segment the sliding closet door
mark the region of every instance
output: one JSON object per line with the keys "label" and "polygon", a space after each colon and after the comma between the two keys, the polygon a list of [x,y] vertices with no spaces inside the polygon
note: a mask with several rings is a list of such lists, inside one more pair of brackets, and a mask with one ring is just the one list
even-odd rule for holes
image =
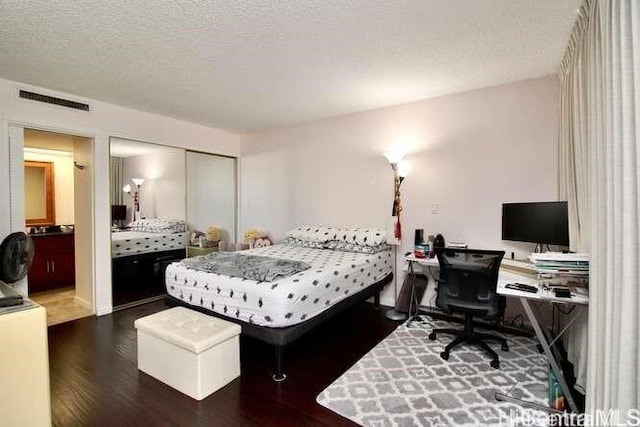
{"label": "sliding closet door", "polygon": [[[157,144],[110,137],[111,168],[110,172],[112,231],[112,306],[118,309],[162,298],[165,293],[165,282],[164,273],[167,265],[186,256],[187,233],[174,226],[186,220],[186,195],[185,150]],[[130,229],[129,225],[135,218],[147,220]]]}
{"label": "sliding closet door", "polygon": [[187,223],[190,231],[196,230],[205,232],[210,225],[222,229],[222,240],[232,243],[236,241],[235,231],[236,227],[236,158],[187,151]]}

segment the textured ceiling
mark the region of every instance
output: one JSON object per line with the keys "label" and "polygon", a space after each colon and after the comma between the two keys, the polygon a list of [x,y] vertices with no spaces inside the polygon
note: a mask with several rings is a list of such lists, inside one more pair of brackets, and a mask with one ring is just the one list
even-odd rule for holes
{"label": "textured ceiling", "polygon": [[235,131],[248,131],[282,126],[554,73],[559,64],[580,0],[202,0],[198,1],[0,0],[0,77]]}

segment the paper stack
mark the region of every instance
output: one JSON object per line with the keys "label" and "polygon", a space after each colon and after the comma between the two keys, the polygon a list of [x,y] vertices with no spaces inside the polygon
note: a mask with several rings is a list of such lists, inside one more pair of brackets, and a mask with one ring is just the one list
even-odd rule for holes
{"label": "paper stack", "polygon": [[529,258],[534,265],[538,273],[559,275],[561,276],[588,277],[589,273],[589,254],[585,253],[570,253],[549,252],[545,253],[532,253]]}

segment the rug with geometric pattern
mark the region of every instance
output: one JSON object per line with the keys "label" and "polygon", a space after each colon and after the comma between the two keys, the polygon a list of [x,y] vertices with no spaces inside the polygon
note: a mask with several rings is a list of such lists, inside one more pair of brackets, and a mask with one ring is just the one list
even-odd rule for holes
{"label": "rug with geometric pattern", "polygon": [[[500,351],[500,344],[489,344],[500,356],[500,370],[489,367],[490,357],[476,347],[463,344],[452,350],[448,362],[438,355],[452,339],[451,335],[440,334],[434,342],[426,337],[433,328],[451,327],[459,329],[461,325],[432,319],[425,316],[421,322],[413,322],[409,328],[405,323],[399,327],[320,394],[317,398],[318,403],[363,426],[502,426],[513,425],[514,414],[521,414],[524,407],[508,402],[500,402],[495,399],[495,392],[508,393],[512,396],[544,405],[548,404],[549,366],[536,347],[537,341],[531,338],[508,335],[509,352]],[[535,415],[544,418],[544,412],[533,411]]]}

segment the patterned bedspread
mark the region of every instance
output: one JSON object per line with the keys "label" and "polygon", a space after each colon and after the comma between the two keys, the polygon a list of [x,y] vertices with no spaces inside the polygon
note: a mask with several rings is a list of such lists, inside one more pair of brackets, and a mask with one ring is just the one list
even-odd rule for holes
{"label": "patterned bedspread", "polygon": [[181,261],[182,265],[194,270],[202,271],[264,282],[269,282],[287,277],[310,268],[310,265],[301,261],[295,261],[255,255],[244,254],[235,252],[230,252],[226,253],[212,253],[205,255],[186,259]]}
{"label": "patterned bedspread", "polygon": [[134,231],[121,231],[112,233],[112,258],[116,258],[144,253],[164,251],[179,249],[186,249],[188,237],[186,232],[174,233],[157,233]]}
{"label": "patterned bedspread", "polygon": [[302,262],[310,265],[310,268],[272,282],[261,282],[244,278],[195,270],[188,267],[180,262],[173,263],[166,268],[166,285],[168,294],[190,304],[206,308],[215,312],[247,322],[270,327],[283,327],[297,324],[315,316],[344,299],[359,292],[386,277],[392,270],[392,252],[388,250],[374,254],[367,254],[293,246],[284,244],[249,250],[240,253]]}

